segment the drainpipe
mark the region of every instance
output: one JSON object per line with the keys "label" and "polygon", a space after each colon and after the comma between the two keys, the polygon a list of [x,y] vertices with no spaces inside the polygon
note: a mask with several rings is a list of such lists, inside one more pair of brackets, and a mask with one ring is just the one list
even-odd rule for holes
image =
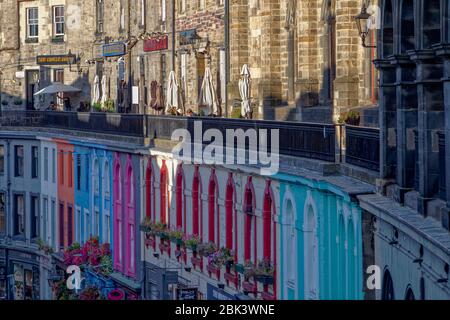
{"label": "drainpipe", "polygon": [[230,29],[229,31],[230,25],[230,2],[229,0],[225,0],[225,14],[224,18],[225,40],[225,98],[225,116],[227,119],[228,115],[228,104],[229,106],[228,97],[228,85],[230,81]]}
{"label": "drainpipe", "polygon": [[176,20],[175,22],[176,16],[176,1],[174,0],[172,0],[172,71],[175,71],[175,59],[176,53],[175,49],[176,41]]}
{"label": "drainpipe", "polygon": [[[132,108],[132,103],[133,99],[132,94],[132,47],[128,52],[128,89],[127,87],[128,93],[128,98],[127,105],[128,103],[131,111]],[[131,38],[131,0],[127,0],[127,9],[128,25],[127,27],[128,31],[127,35],[129,42]],[[125,108],[125,112],[126,114],[126,110]]]}
{"label": "drainpipe", "polygon": [[[10,217],[6,224],[6,231],[7,243],[10,242],[10,238],[13,231],[10,227],[12,218],[11,201],[10,197],[11,181],[10,177],[11,167],[10,159],[11,159],[10,145],[10,141],[8,138],[6,141],[6,154],[7,152],[6,161],[6,169],[7,187],[5,199],[5,207],[6,217]],[[6,248],[5,260],[6,264],[6,268],[7,282],[6,280],[7,288],[7,299],[11,299],[10,284],[11,279],[9,276],[9,250],[10,249]]]}

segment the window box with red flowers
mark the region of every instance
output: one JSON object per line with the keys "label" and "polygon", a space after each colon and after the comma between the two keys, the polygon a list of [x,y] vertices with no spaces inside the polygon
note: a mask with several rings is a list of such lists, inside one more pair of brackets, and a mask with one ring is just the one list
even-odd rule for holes
{"label": "window box with red flowers", "polygon": [[213,263],[208,263],[207,268],[207,270],[210,276],[212,275],[216,276],[217,279],[220,279],[220,266],[218,266]]}
{"label": "window box with red flowers", "polygon": [[256,283],[253,283],[249,281],[244,281],[242,285],[244,291],[248,292],[249,293],[257,293],[257,287]]}
{"label": "window box with red flowers", "polygon": [[192,252],[197,252],[198,247],[201,242],[201,240],[199,236],[195,235],[192,235],[185,237],[184,241],[185,247],[192,250]]}
{"label": "window box with red flowers", "polygon": [[244,275],[246,279],[252,278],[257,282],[261,283],[264,285],[272,285],[274,282],[274,268],[272,263],[269,259],[265,259],[260,261],[255,265],[248,261],[246,264]]}
{"label": "window box with red flowers", "polygon": [[169,230],[168,232],[168,236],[171,242],[175,243],[178,246],[183,246],[184,244],[184,231],[181,229],[177,229],[175,230]]}
{"label": "window box with red flowers", "polygon": [[162,254],[163,253],[167,253],[170,257],[171,245],[170,247],[170,242],[169,242],[162,240],[161,241],[159,245],[159,248]]}
{"label": "window box with red flowers", "polygon": [[236,273],[231,273],[231,271],[227,269],[227,270],[224,275],[224,277],[227,282],[228,285],[230,283],[233,284],[236,288],[238,284],[238,274]]}
{"label": "window box with red flowers", "polygon": [[193,264],[194,268],[197,268],[202,269],[202,258],[198,256],[196,256],[196,255],[191,258],[192,266]]}
{"label": "window box with red flowers", "polygon": [[156,241],[155,236],[152,235],[148,233],[146,233],[145,236],[145,245],[147,248],[150,247],[154,249],[155,249],[156,245]]}

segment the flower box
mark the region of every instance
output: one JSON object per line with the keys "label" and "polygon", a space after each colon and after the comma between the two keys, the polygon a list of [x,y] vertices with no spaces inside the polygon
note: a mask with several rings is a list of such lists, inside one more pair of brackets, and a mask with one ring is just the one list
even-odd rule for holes
{"label": "flower box", "polygon": [[160,242],[159,247],[159,248],[161,252],[162,253],[166,252],[169,256],[170,254],[170,243],[162,242]]}
{"label": "flower box", "polygon": [[171,241],[171,242],[176,244],[178,246],[182,246],[184,243],[182,239],[177,239],[173,238],[169,240]]}
{"label": "flower box", "polygon": [[263,300],[268,300],[272,301],[276,300],[276,298],[274,294],[267,292],[263,292],[262,291],[261,296]]}
{"label": "flower box", "polygon": [[155,248],[156,241],[155,240],[152,236],[151,238],[146,238],[145,241],[145,245],[146,247],[150,247]]}
{"label": "flower box", "polygon": [[238,281],[238,276],[237,274],[233,274],[229,272],[225,272],[224,277],[227,282],[231,283],[236,287],[237,287]]}
{"label": "flower box", "polygon": [[191,261],[195,268],[196,267],[197,267],[201,269],[202,267],[202,258],[200,257],[193,257],[192,256]]}
{"label": "flower box", "polygon": [[272,285],[274,283],[274,279],[273,275],[254,275],[253,277],[255,281],[261,283],[265,285]]}
{"label": "flower box", "polygon": [[245,291],[251,293],[256,293],[257,291],[257,287],[256,283],[253,283],[246,281],[247,282],[243,282],[242,286],[244,290]]}
{"label": "flower box", "polygon": [[217,266],[213,264],[208,264],[207,267],[207,269],[211,277],[211,274],[215,275],[218,278],[216,279],[220,279],[220,267]]}

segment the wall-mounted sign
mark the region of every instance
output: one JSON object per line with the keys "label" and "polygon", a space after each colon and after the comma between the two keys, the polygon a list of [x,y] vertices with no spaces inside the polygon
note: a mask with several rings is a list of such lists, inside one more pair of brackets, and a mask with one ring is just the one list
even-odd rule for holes
{"label": "wall-mounted sign", "polygon": [[189,30],[185,30],[180,32],[179,34],[180,40],[179,39],[180,45],[186,45],[193,44],[199,40],[203,39],[197,34],[197,33],[196,29],[191,29]]}
{"label": "wall-mounted sign", "polygon": [[37,56],[36,61],[38,65],[62,65],[75,64],[76,62],[76,56],[74,55],[43,55],[41,56]]}
{"label": "wall-mounted sign", "polygon": [[126,54],[126,47],[125,43],[121,42],[115,42],[117,43],[112,43],[103,45],[103,56],[105,57],[109,57],[122,56]]}
{"label": "wall-mounted sign", "polygon": [[143,51],[146,52],[150,52],[166,50],[168,49],[168,36],[164,36],[163,38],[156,39],[149,39],[144,41],[144,46]]}
{"label": "wall-mounted sign", "polygon": [[197,300],[198,290],[197,288],[178,288],[177,291],[177,300]]}

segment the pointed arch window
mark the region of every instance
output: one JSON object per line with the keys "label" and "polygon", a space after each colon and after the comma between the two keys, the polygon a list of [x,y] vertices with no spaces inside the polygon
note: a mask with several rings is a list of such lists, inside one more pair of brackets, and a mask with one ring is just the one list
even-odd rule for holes
{"label": "pointed arch window", "polygon": [[127,270],[126,274],[129,276],[134,276],[136,267],[136,257],[135,250],[136,246],[135,225],[135,186],[133,169],[131,161],[131,157],[129,156],[127,166],[126,191],[126,224],[127,228],[126,233],[126,243],[127,248],[126,255],[126,260]]}
{"label": "pointed arch window", "polygon": [[146,193],[146,217],[150,218],[153,221],[157,220],[156,219],[155,212],[155,201],[154,196],[155,198],[154,185],[154,179],[152,167],[152,160],[150,157],[147,164],[146,173],[145,187]]}
{"label": "pointed arch window", "polygon": [[165,161],[163,161],[160,174],[160,222],[168,225],[170,224],[168,210],[168,204],[169,200],[168,193],[168,172],[167,167]]}
{"label": "pointed arch window", "polygon": [[202,214],[201,193],[201,188],[199,168],[200,167],[196,166],[194,174],[192,190],[192,209],[193,213],[192,234],[198,236],[203,237]]}
{"label": "pointed arch window", "polygon": [[117,271],[122,271],[123,255],[123,249],[122,245],[123,241],[122,210],[122,181],[120,160],[119,155],[116,155],[114,166],[114,205],[114,266]]}

